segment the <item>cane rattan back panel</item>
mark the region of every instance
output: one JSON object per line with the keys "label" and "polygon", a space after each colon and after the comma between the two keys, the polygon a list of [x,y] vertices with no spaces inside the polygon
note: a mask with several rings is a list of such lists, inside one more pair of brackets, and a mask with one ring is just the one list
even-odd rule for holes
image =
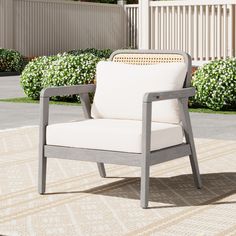
{"label": "cane rattan back panel", "polygon": [[188,69],[184,85],[184,87],[188,87],[190,86],[191,76],[191,72],[192,68],[191,63],[191,58],[187,53],[180,51],[168,51],[146,50],[117,50],[111,55],[110,60],[115,62],[126,63],[124,64],[145,65],[149,65],[163,63],[186,63]]}
{"label": "cane rattan back panel", "polygon": [[118,54],[114,56],[112,60],[115,62],[120,62],[128,64],[145,65],[146,65],[162,63],[184,62],[184,59],[182,55],[174,54]]}

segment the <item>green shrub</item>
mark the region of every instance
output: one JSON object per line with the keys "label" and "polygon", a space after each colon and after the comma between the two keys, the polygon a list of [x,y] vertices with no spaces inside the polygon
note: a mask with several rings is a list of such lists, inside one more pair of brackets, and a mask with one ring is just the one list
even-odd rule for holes
{"label": "green shrub", "polygon": [[47,70],[51,63],[56,60],[60,56],[56,55],[58,56],[48,56],[39,57],[33,60],[27,64],[21,75],[20,79],[21,81],[21,85],[24,91],[27,96],[33,99],[39,99],[40,93],[40,92],[43,88],[42,81],[43,81],[44,71]]}
{"label": "green shrub", "polygon": [[[24,90],[25,94],[29,97],[33,99],[38,99],[40,95],[40,91],[44,88],[48,87],[72,85],[85,84],[93,83],[95,78],[96,64],[102,59],[100,59],[92,54],[82,54],[77,56],[69,54],[63,53],[65,54],[59,54],[55,56],[44,57],[40,57],[30,62],[25,68],[21,76],[21,84]],[[65,100],[64,98],[60,98],[61,100]],[[52,98],[55,99],[60,99],[58,98]]]}
{"label": "green shrub", "polygon": [[0,72],[18,72],[20,73],[24,68],[25,64],[25,60],[22,55],[18,52],[14,50],[10,49],[6,49],[0,48]]}
{"label": "green shrub", "polygon": [[97,57],[102,58],[108,59],[112,53],[113,51],[110,49],[100,49],[102,50],[98,49],[92,48],[88,48],[86,49],[82,49],[69,51],[68,53],[74,55],[78,55],[86,53],[90,53]]}
{"label": "green shrub", "polygon": [[[85,54],[81,54],[77,56],[69,54],[65,54],[60,57],[50,65],[50,67],[46,70],[44,72],[42,84],[45,89],[45,87],[62,86],[70,85],[89,84],[94,83],[96,70],[96,65],[101,59],[97,57],[92,54],[87,53]],[[64,99],[62,98],[53,98],[56,99]],[[71,97],[65,97],[68,98],[73,98]]]}
{"label": "green shrub", "polygon": [[203,66],[196,71],[193,77],[192,84],[196,89],[196,94],[192,101],[194,105],[198,105],[209,108],[215,110],[220,110],[224,108],[235,109],[236,107],[236,59],[227,59],[225,60],[219,60],[213,61]]}

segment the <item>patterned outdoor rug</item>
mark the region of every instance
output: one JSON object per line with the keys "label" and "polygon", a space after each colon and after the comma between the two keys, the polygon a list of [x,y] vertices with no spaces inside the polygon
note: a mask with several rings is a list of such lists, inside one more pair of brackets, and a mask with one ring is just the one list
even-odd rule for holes
{"label": "patterned outdoor rug", "polygon": [[181,235],[236,235],[236,141],[232,141],[201,139],[196,140],[197,149],[204,187],[201,191],[194,187],[190,166],[188,158],[183,158],[155,166],[151,168],[151,178],[150,209],[144,210],[139,207],[139,183],[140,168],[110,165],[106,165],[108,178],[104,179],[100,178],[95,164],[91,163],[54,159],[48,160],[47,195],[41,196],[37,194],[37,146],[38,128],[31,127],[5,131],[0,131],[0,235],[15,236],[36,235],[69,236],[106,235],[110,236],[119,235],[171,235],[176,236]]}

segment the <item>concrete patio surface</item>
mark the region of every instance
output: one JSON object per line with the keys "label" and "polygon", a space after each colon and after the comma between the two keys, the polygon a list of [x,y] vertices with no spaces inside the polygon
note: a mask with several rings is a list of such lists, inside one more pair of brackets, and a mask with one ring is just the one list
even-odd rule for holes
{"label": "concrete patio surface", "polygon": [[19,76],[8,76],[4,77],[0,77],[0,99],[7,98],[25,97],[24,91],[23,90],[20,85],[20,81]]}

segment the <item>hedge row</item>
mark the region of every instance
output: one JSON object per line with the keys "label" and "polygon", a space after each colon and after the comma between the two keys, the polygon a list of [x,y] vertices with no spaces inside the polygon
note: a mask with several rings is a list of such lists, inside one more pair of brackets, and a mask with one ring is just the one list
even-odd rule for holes
{"label": "hedge row", "polygon": [[[41,57],[35,59],[26,66],[21,76],[21,83],[26,95],[33,99],[38,99],[41,89],[45,87],[84,84],[94,83],[96,64],[101,60],[105,60],[110,57],[112,50],[108,49],[102,50],[93,49],[73,50],[67,53],[59,54],[55,56]],[[207,107],[214,110],[229,109],[236,109],[236,58],[231,59],[213,61],[199,68],[193,75],[192,86],[196,88],[196,96],[190,99],[190,107]]]}
{"label": "hedge row", "polygon": [[[24,90],[25,94],[29,97],[33,99],[39,99],[40,93],[43,88],[55,86],[75,85],[82,84],[89,84],[94,82],[95,76],[96,64],[102,59],[91,54],[87,53],[76,56],[68,53],[63,54],[59,54],[55,56],[45,56],[37,58],[28,63],[21,75],[21,84]],[[55,97],[54,100],[58,100],[59,98]],[[69,99],[67,98],[60,98],[61,99]]]}

